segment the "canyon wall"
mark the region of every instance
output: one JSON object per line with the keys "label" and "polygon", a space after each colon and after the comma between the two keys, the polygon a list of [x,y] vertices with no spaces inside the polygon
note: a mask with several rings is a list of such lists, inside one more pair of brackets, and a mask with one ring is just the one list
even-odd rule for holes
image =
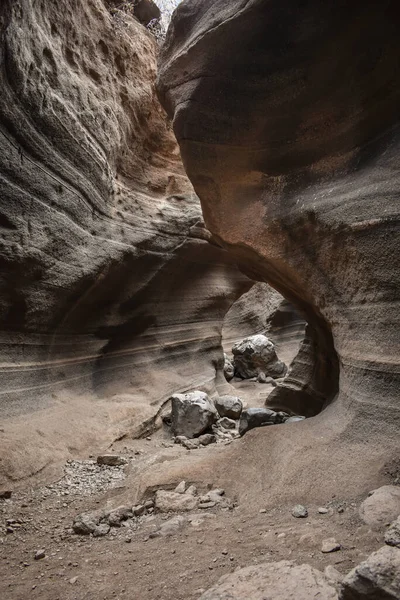
{"label": "canyon wall", "polygon": [[0,7],[0,286],[0,412],[0,482],[15,482],[37,472],[47,475],[65,458],[103,446],[120,435],[142,435],[170,393],[197,387],[215,392],[215,378],[223,363],[220,341],[223,316],[235,299],[250,288],[252,282],[238,271],[231,257],[215,243],[204,226],[199,202],[184,172],[176,141],[155,93],[157,43],[135,18],[122,12],[109,12],[109,2],[72,0],[60,3],[29,0],[4,0]]}
{"label": "canyon wall", "polygon": [[[399,147],[400,45],[398,41],[399,18],[394,2],[319,2],[313,0],[303,3],[268,0],[201,1],[182,2],[174,18],[160,64],[159,94],[172,120],[187,172],[201,200],[206,224],[219,243],[229,250],[254,278],[269,282],[300,310],[308,322],[307,339],[293,371],[301,374],[286,385],[283,404],[296,410],[304,406],[322,414],[290,428],[290,450],[281,427],[250,433],[243,448],[265,474],[264,485],[300,481],[304,487],[311,476],[317,484],[321,476],[338,478],[355,491],[399,449],[399,276]],[[282,400],[282,390],[275,389],[274,400]]]}

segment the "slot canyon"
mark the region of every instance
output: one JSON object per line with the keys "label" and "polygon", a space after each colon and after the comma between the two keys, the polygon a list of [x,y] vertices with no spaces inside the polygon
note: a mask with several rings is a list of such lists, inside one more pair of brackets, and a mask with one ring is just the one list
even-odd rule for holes
{"label": "slot canyon", "polygon": [[395,1],[205,0],[0,0],[0,597],[6,600],[265,600],[400,600],[400,349],[399,345],[400,21]]}

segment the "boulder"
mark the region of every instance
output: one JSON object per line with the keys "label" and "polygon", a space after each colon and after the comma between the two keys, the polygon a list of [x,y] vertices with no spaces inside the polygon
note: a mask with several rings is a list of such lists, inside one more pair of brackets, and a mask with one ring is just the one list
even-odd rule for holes
{"label": "boulder", "polygon": [[[102,510],[98,510],[79,514],[75,518],[72,527],[75,533],[83,535],[88,535],[102,532],[103,530],[99,530],[100,522],[106,517],[106,513]],[[107,524],[108,529],[107,534],[110,528]],[[100,533],[103,535],[106,533]]]}
{"label": "boulder", "polygon": [[155,497],[155,508],[159,511],[164,513],[171,512],[189,511],[198,507],[199,499],[192,494],[180,493],[163,490],[157,490]]}
{"label": "boulder", "polygon": [[371,492],[367,498],[361,504],[359,511],[360,516],[363,521],[373,529],[378,530],[385,526],[385,524],[392,522],[400,513],[400,487],[387,485],[379,488]]}
{"label": "boulder", "polygon": [[99,455],[97,458],[97,464],[101,465],[112,466],[121,466],[126,464],[127,460],[123,457],[118,455],[110,454],[107,454],[103,455]]}
{"label": "boulder", "polygon": [[214,402],[216,408],[218,412],[221,417],[227,417],[231,419],[239,419],[240,416],[243,409],[243,404],[240,398],[235,396],[224,395],[215,399]]}
{"label": "boulder", "polygon": [[391,546],[400,547],[400,516],[393,522],[385,534],[385,543]]}
{"label": "boulder", "polygon": [[249,408],[243,411],[242,411],[239,423],[239,433],[241,436],[251,429],[259,427],[283,423],[288,415],[265,408]]}
{"label": "boulder", "polygon": [[399,600],[400,596],[400,550],[386,546],[371,554],[364,562],[357,566],[347,575],[343,581],[343,586],[339,596],[339,600]]}
{"label": "boulder", "polygon": [[320,600],[337,600],[338,596],[335,588],[325,577],[321,572],[306,564],[298,565],[291,561],[265,563],[236,570],[235,572],[222,576],[216,585],[201,596],[200,600],[292,600],[309,600],[314,597]]}
{"label": "boulder", "polygon": [[211,427],[215,423],[218,418],[218,414],[214,405],[206,393],[199,391],[195,391],[187,394],[176,394],[171,397],[171,405],[172,409],[171,414],[171,426],[173,434],[177,436],[183,435],[189,438],[197,437]]}
{"label": "boulder", "polygon": [[234,345],[232,349],[234,357],[234,367],[237,374],[244,379],[248,379],[254,377],[258,378],[261,374],[275,378],[283,377],[287,371],[286,365],[278,359],[274,345],[265,335],[260,334],[248,337]]}

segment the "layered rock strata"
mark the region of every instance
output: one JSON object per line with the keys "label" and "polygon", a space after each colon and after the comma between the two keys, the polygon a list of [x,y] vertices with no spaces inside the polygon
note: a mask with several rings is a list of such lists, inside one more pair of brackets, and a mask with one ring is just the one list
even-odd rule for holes
{"label": "layered rock strata", "polygon": [[0,7],[0,290],[1,387],[0,478],[16,480],[47,468],[69,454],[128,433],[135,434],[138,424],[153,417],[172,392],[201,387],[212,391],[217,370],[224,366],[220,344],[222,320],[233,301],[251,286],[249,279],[239,273],[228,254],[211,241],[203,223],[199,202],[183,171],[176,142],[154,92],[157,43],[136,19],[119,11],[117,20],[108,10],[110,2],[67,0],[61,8],[57,3],[28,0],[4,0]]}

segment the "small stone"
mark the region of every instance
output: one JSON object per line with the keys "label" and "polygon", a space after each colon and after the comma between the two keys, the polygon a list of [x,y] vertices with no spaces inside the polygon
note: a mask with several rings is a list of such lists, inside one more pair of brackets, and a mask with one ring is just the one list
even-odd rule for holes
{"label": "small stone", "polygon": [[193,495],[191,496],[196,496],[197,494],[197,490],[196,486],[192,485],[186,490],[186,494]]}
{"label": "small stone", "polygon": [[104,455],[99,455],[97,458],[97,464],[101,465],[110,466],[119,466],[127,464],[127,460],[121,456],[112,454],[106,454]]}
{"label": "small stone", "polygon": [[139,516],[143,515],[145,513],[146,509],[144,505],[136,505],[132,507],[132,511],[133,515],[138,517]]}
{"label": "small stone", "polygon": [[319,514],[327,514],[329,512],[327,508],[323,507],[320,507],[317,509]]}
{"label": "small stone", "polygon": [[341,545],[333,538],[329,538],[324,540],[323,539],[321,550],[324,553],[329,553],[338,551],[341,549]]}
{"label": "small stone", "polygon": [[154,507],[155,505],[155,504],[154,500],[150,499],[144,502],[144,508],[147,510]]}
{"label": "small stone", "polygon": [[74,577],[69,580],[69,583],[73,585],[74,584],[77,582],[78,578],[77,576]]}
{"label": "small stone", "polygon": [[211,434],[207,433],[209,434],[204,434],[200,435],[197,439],[202,446],[206,446],[216,442],[216,436],[213,434]]}
{"label": "small stone", "polygon": [[0,490],[0,499],[10,499],[12,495],[12,491],[10,490]]}
{"label": "small stone", "polygon": [[344,509],[345,511],[344,507],[338,507],[337,512],[340,514],[344,513]]}
{"label": "small stone", "polygon": [[46,554],[44,549],[40,549],[42,550],[39,550],[35,553],[34,558],[36,560],[40,560],[45,558],[46,556]]}
{"label": "small stone", "polygon": [[216,502],[212,501],[207,501],[209,502],[204,502],[199,504],[198,507],[200,509],[207,509],[212,508],[216,506]]}
{"label": "small stone", "polygon": [[185,481],[181,481],[176,487],[174,491],[177,493],[184,494],[186,489],[186,483]]}
{"label": "small stone", "polygon": [[263,509],[260,509],[259,512],[260,514],[264,514],[268,512],[267,511],[264,507]]}
{"label": "small stone", "polygon": [[308,517],[308,512],[307,508],[302,505],[299,504],[294,507],[292,511],[292,516],[296,518],[304,518]]}
{"label": "small stone", "polygon": [[229,430],[237,428],[236,427],[236,423],[234,420],[227,417],[222,417],[224,418],[219,419],[217,423],[217,425]]}

